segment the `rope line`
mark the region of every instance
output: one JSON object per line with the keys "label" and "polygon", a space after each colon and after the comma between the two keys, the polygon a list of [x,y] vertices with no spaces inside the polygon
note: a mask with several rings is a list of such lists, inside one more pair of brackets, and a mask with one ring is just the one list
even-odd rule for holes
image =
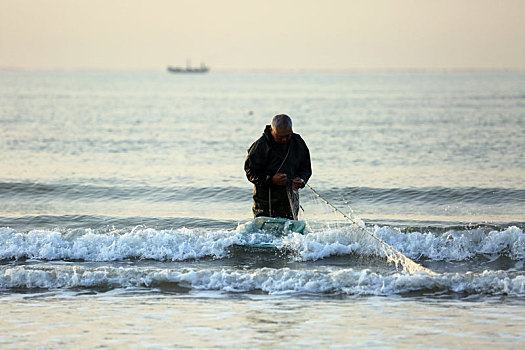
{"label": "rope line", "polygon": [[430,274],[436,274],[435,272],[415,262],[409,258],[375,235],[357,222],[325,199],[315,190],[308,184],[305,185],[321,200],[330,207],[336,212],[340,214],[354,224],[364,232],[374,239],[391,252],[399,259],[404,267],[408,267],[407,272],[411,273],[417,271],[424,271]]}

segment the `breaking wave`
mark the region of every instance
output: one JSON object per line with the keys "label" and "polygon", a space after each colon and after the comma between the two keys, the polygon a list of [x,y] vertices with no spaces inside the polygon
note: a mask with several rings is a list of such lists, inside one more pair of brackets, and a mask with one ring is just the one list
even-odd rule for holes
{"label": "breaking wave", "polygon": [[[339,255],[356,254],[367,256],[383,256],[382,249],[366,235],[350,226],[346,226],[303,234],[294,233],[281,237],[276,237],[267,232],[258,230],[248,224],[244,224],[233,230],[186,228],[161,230],[139,227],[128,230],[111,230],[107,231],[91,229],[35,230],[21,232],[11,228],[0,228],[0,260],[38,259],[43,260],[115,261],[129,259],[146,259],[162,261],[181,261],[209,257],[220,259],[228,256],[230,247],[234,245],[254,245],[262,243],[293,252],[294,259],[301,261],[313,261]],[[457,229],[440,232],[425,231],[403,232],[389,226],[370,228],[374,234],[399,251],[414,260],[449,261],[463,261],[472,259],[478,256],[499,256],[517,260],[525,260],[525,235],[522,228],[515,226],[499,229],[478,228],[474,229]]]}
{"label": "breaking wave", "polygon": [[264,268],[249,270],[242,270],[230,268],[214,269],[199,269],[195,268],[175,269],[124,267],[103,267],[93,268],[78,266],[49,266],[36,267],[26,266],[9,267],[5,266],[0,267],[0,289],[24,288],[29,289],[53,289],[98,288],[110,289],[139,287],[182,292],[197,290],[232,292],[262,292],[270,294],[292,294],[303,293],[340,295],[391,295],[411,293],[440,294],[450,294],[459,293],[471,295],[496,295],[525,296],[525,276],[513,272],[495,271],[485,271],[481,273],[450,273],[433,275],[421,272],[416,274],[398,273],[387,275],[376,273],[366,269],[360,271],[349,268],[324,267],[298,270],[287,268],[280,269]]}

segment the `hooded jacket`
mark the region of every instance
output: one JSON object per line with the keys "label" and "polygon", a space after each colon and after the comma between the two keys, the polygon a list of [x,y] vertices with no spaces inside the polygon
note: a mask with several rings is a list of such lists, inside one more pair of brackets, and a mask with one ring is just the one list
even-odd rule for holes
{"label": "hooded jacket", "polygon": [[[261,137],[250,146],[244,166],[246,174],[248,180],[254,184],[254,190],[253,195],[254,203],[253,208],[254,216],[292,217],[290,205],[287,192],[287,187],[290,187],[290,182],[296,177],[302,178],[306,184],[312,174],[309,150],[306,144],[299,134],[293,133],[290,141],[286,144],[280,144],[275,141],[271,133],[271,126],[267,125]],[[286,173],[289,182],[287,186],[279,186],[272,183],[272,177],[277,173]],[[270,199],[271,201],[271,213],[270,210]]]}

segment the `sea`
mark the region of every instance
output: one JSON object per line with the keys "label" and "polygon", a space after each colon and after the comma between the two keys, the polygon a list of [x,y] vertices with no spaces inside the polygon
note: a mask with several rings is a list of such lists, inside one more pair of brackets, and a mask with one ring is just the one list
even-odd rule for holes
{"label": "sea", "polygon": [[[480,70],[314,72],[306,71],[210,72],[206,74],[172,74],[161,69],[148,71],[98,70],[0,71],[0,349],[109,349],[321,348],[524,349],[525,340],[525,72]],[[283,228],[282,235],[252,225],[252,184],[247,181],[243,167],[248,148],[262,133],[275,114],[287,113],[310,149],[313,173],[307,187],[300,190],[300,219],[307,223],[303,235]]]}

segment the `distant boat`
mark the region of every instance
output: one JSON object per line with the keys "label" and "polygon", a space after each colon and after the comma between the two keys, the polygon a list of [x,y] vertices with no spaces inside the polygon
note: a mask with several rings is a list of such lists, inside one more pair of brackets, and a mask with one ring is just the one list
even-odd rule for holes
{"label": "distant boat", "polygon": [[168,65],[167,70],[172,73],[205,73],[209,71],[209,66],[208,68],[205,64],[201,63],[200,67],[198,67],[192,68],[188,61],[186,68],[169,66]]}

